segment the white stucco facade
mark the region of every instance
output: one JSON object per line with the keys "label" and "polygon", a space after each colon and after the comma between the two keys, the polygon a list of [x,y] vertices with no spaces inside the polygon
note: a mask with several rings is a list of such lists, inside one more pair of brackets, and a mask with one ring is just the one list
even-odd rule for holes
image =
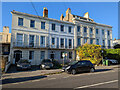
{"label": "white stucco facade", "polygon": [[[11,63],[13,63],[13,64],[19,60],[17,59],[23,58],[21,59],[26,59],[31,61],[32,65],[38,65],[41,63],[42,59],[48,59],[48,58],[57,60],[62,63],[63,58],[61,56],[63,52],[67,53],[67,56],[65,57],[65,61],[70,60],[75,60],[76,56],[75,55],[75,48],[79,46],[78,43],[78,38],[80,38],[80,45],[81,45],[85,44],[84,39],[87,38],[87,43],[91,44],[91,43],[93,39],[93,43],[92,44],[96,44],[96,39],[99,39],[99,45],[102,45],[103,47],[103,40],[105,40],[105,48],[108,48],[108,40],[110,40],[110,48],[112,45],[112,28],[111,26],[103,25],[92,22],[85,21],[73,18],[73,22],[63,21],[54,19],[32,15],[15,11],[12,11],[12,27],[11,38],[12,36],[11,43],[11,53],[10,51],[11,59]],[[22,25],[19,25],[19,18],[22,18]],[[34,27],[31,27],[31,20],[34,20]],[[77,31],[77,26],[80,26],[80,32]],[[84,31],[84,27],[87,27],[87,31],[85,34]],[[94,29],[93,30],[93,33],[90,33],[90,28]],[[107,34],[108,30],[110,31],[110,35],[108,36]],[[55,25],[54,30],[52,30],[52,24],[53,26]],[[96,29],[98,29],[98,36],[96,33]],[[102,35],[102,31],[104,28],[104,35]],[[61,28],[63,25],[63,31],[60,30],[62,30]],[[46,27],[43,29],[41,28]]]}

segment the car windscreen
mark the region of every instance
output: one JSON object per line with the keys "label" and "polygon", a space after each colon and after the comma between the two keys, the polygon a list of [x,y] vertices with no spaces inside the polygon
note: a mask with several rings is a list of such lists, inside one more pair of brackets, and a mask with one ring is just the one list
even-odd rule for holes
{"label": "car windscreen", "polygon": [[73,61],[69,63],[69,65],[73,65],[77,63],[79,61]]}
{"label": "car windscreen", "polygon": [[42,62],[47,63],[45,62],[50,63],[51,63],[51,60],[47,59],[42,61]]}
{"label": "car windscreen", "polygon": [[20,63],[29,63],[28,60],[20,60]]}

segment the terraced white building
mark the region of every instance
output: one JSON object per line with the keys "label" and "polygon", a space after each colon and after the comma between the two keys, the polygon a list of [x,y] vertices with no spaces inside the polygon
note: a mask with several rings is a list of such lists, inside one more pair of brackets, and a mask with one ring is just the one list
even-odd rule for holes
{"label": "terraced white building", "polygon": [[29,60],[32,62],[32,65],[38,65],[40,64],[42,59],[47,59],[47,58],[59,60],[57,61],[62,62],[63,59],[62,54],[63,52],[67,53],[67,56],[65,57],[65,61],[69,60],[73,60],[76,58],[75,55],[75,48],[86,43],[93,44],[97,44],[101,45],[105,48],[112,47],[112,27],[108,25],[101,24],[94,22],[94,20],[89,18],[89,16],[87,12],[83,17],[71,14],[71,10],[69,7],[66,12],[66,16],[64,18],[63,14],[61,15],[60,20],[52,19],[53,18],[48,18],[48,12],[47,8],[44,8],[43,15],[43,17],[20,12],[16,11],[12,11],[12,31],[11,36],[12,34],[11,45],[11,54],[10,52],[11,58],[11,63],[13,63],[13,64],[19,60],[21,58]]}

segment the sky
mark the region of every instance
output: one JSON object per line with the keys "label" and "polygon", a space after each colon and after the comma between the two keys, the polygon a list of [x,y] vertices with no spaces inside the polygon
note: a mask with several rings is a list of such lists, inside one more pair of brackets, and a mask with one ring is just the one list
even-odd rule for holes
{"label": "sky", "polygon": [[[71,8],[71,13],[77,15],[82,16],[85,14],[83,13],[89,12],[89,14],[90,18],[94,19],[94,21],[98,23],[105,24],[113,26],[112,32],[113,38],[114,40],[114,38],[118,38],[118,3],[116,2],[31,2],[33,3],[29,2],[2,2],[2,27],[5,26],[9,26],[10,30],[11,33],[12,18],[12,14],[10,12],[13,10],[30,14],[37,15],[38,12],[39,17],[40,16],[43,16],[43,8],[46,7],[48,8],[48,17],[51,18],[57,19],[60,20],[60,17],[62,13],[65,17],[65,15],[67,8]],[[33,8],[32,4],[34,5],[35,9]],[[0,32],[2,31],[1,29]],[[37,13],[35,12],[37,11]],[[36,8],[36,11],[35,10]]]}

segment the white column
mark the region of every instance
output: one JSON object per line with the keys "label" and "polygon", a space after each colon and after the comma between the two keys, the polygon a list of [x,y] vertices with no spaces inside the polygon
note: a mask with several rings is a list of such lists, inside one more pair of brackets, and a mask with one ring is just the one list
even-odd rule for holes
{"label": "white column", "polygon": [[60,43],[61,38],[59,38],[59,48],[61,48]]}
{"label": "white column", "polygon": [[34,35],[34,47],[36,47],[37,46],[36,41],[36,35]]}

